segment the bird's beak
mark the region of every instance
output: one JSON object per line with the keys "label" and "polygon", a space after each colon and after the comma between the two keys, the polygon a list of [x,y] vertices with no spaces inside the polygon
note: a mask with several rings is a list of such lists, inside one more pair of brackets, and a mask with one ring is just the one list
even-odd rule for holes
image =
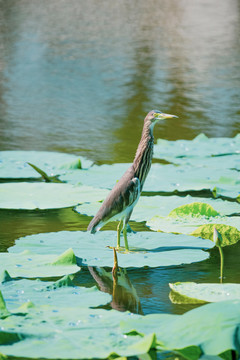
{"label": "bird's beak", "polygon": [[164,113],[156,113],[156,120],[159,120],[171,118],[178,118],[178,116]]}

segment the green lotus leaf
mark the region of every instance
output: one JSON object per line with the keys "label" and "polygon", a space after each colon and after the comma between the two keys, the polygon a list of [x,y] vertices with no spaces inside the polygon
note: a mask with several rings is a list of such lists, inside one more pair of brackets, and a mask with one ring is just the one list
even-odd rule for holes
{"label": "green lotus leaf", "polygon": [[151,334],[144,336],[137,334],[133,336],[124,334],[120,328],[120,322],[126,320],[130,317],[138,318],[138,315],[134,315],[127,312],[124,313],[113,310],[109,311],[105,310],[96,310],[85,308],[75,307],[57,308],[54,306],[38,306],[29,308],[26,316],[18,316],[13,313],[10,317],[3,320],[1,326],[4,326],[4,332],[14,336],[18,335],[18,338],[9,343],[9,337],[4,336],[3,332],[0,333],[0,349],[1,353],[11,356],[15,356],[23,358],[36,358],[36,353],[38,358],[59,359],[68,359],[107,358],[112,355],[127,356],[136,356],[149,351],[155,344],[155,335]]}
{"label": "green lotus leaf", "polygon": [[[218,190],[215,197],[222,196],[236,199],[240,192],[240,176],[238,172],[234,170],[226,169],[222,169],[222,162],[219,162],[218,167],[213,170],[211,166],[207,167],[196,166],[189,165],[177,166],[169,164],[170,165],[153,164],[144,186],[143,190],[147,192],[165,192],[169,193],[180,192],[206,191],[213,192],[216,187]],[[223,181],[223,177],[228,178],[228,182]]]}
{"label": "green lotus leaf", "polygon": [[[199,205],[207,208],[207,207],[216,209],[216,211],[222,215],[227,215],[240,214],[240,205],[235,202],[230,202],[225,200],[219,199],[204,199],[204,203],[203,203],[203,198],[197,197],[192,197],[189,195],[182,197],[173,195],[171,196],[161,196],[158,195],[154,196],[141,196],[137,204],[134,209],[132,214],[131,219],[132,220],[140,222],[149,220],[156,215],[164,217],[164,216],[168,216],[169,213],[174,212],[174,209],[178,208],[185,205],[187,206],[192,203],[201,203],[206,205]],[[79,213],[90,216],[94,216],[102,204],[99,202],[92,202],[90,203],[84,203],[74,208]]]}
{"label": "green lotus leaf", "polygon": [[73,184],[83,184],[91,186],[96,187],[111,189],[121,177],[131,164],[129,163],[118,163],[110,165],[105,164],[100,166],[94,165],[90,168],[88,170],[84,170],[79,174],[73,171],[72,172],[68,172],[65,174],[63,174],[58,178],[62,181],[67,182]]}
{"label": "green lotus leaf", "polygon": [[[156,164],[152,164],[152,166],[143,189],[146,192],[156,192],[169,193],[180,192],[203,191],[213,191],[217,186],[218,190],[217,196],[221,195],[232,198],[236,198],[239,194],[239,188],[240,178],[237,171],[229,169],[223,169],[220,162],[219,166],[213,170],[211,167],[206,167],[186,165],[182,166]],[[111,165],[100,165],[102,166],[93,165],[90,169],[81,171],[79,175],[75,172],[69,172],[64,175],[60,176],[61,180],[74,184],[78,184],[111,189],[120,178],[130,165],[131,164],[115,164]],[[223,178],[228,179],[227,183]]]}
{"label": "green lotus leaf", "polygon": [[203,134],[199,134],[195,139],[191,140],[184,140],[170,141],[162,139],[158,139],[154,149],[154,158],[160,158],[175,162],[181,162],[181,160],[190,159],[203,158],[217,156],[224,156],[227,154],[231,154],[239,155],[240,143],[240,133],[233,138],[209,138]]}
{"label": "green lotus leaf", "polygon": [[0,151],[0,178],[39,178],[39,174],[32,168],[26,163],[30,162],[42,170],[47,173],[48,176],[54,176],[65,173],[68,169],[79,169],[79,167],[83,168],[87,168],[91,166],[92,162],[82,157],[77,156],[64,153],[53,152],[39,151]]}
{"label": "green lotus leaf", "polygon": [[[118,252],[118,262],[120,267],[142,267],[146,266],[153,267],[178,265],[196,262],[204,260],[209,257],[209,253],[201,249],[207,250],[215,246],[210,240],[197,239],[190,236],[158,233],[152,232],[138,232],[137,234],[129,233],[128,238],[131,251],[127,253],[123,250]],[[62,232],[38,234],[24,237],[19,239],[13,247],[9,248],[9,252],[19,252],[26,248],[34,252],[41,254],[54,254],[65,251],[70,245],[78,259],[79,266],[113,266],[113,249],[109,246],[116,246],[117,235],[115,231],[101,231],[95,234],[82,231],[62,231]]]}
{"label": "green lotus leaf", "polygon": [[9,280],[6,282],[0,283],[0,290],[8,304],[8,309],[12,310],[25,303],[30,301],[36,305],[51,305],[59,307],[65,307],[67,303],[69,306],[88,307],[95,307],[109,303],[112,297],[109,294],[99,291],[96,286],[89,288],[74,286],[69,275],[55,282],[47,282],[38,280],[28,280],[24,279],[20,280]]}
{"label": "green lotus leaf", "polygon": [[210,232],[215,226],[223,224],[224,226],[228,226],[231,228],[236,228],[240,230],[239,216],[234,216],[230,217],[224,216],[218,216],[209,218],[203,217],[180,217],[176,218],[168,217],[155,216],[145,224],[155,231],[169,232],[183,234],[190,234],[195,236],[199,236],[203,238],[208,238],[212,236]]}
{"label": "green lotus leaf", "polygon": [[6,317],[10,315],[10,313],[7,308],[6,305],[5,301],[1,292],[0,290],[0,319],[4,319]]}
{"label": "green lotus leaf", "polygon": [[181,304],[182,303],[187,303],[191,304],[207,302],[216,302],[230,300],[240,300],[240,284],[228,283],[224,284],[212,283],[203,283],[199,284],[194,282],[178,282],[173,284],[169,284],[171,289],[170,298],[173,303]]}
{"label": "green lotus leaf", "polygon": [[104,199],[108,191],[101,189],[97,189],[87,186],[74,186],[69,184],[53,183],[36,183],[15,182],[11,183],[4,183],[0,184],[0,208],[11,209],[49,209],[69,207],[88,201],[98,201]]}
{"label": "green lotus leaf", "polygon": [[173,218],[189,216],[189,215],[195,217],[199,216],[214,217],[220,215],[211,205],[205,203],[199,202],[194,202],[189,204],[180,206],[171,211],[168,216]]}
{"label": "green lotus leaf", "polygon": [[[142,317],[130,319],[121,322],[122,331],[126,332],[127,334],[137,332],[145,335],[155,333],[158,342],[161,342],[166,350],[175,350],[184,349],[192,346],[196,346],[201,349],[202,354],[207,355],[217,355],[229,350],[233,350],[237,351],[239,348],[239,338],[235,335],[239,332],[240,300],[231,300],[229,301],[222,301],[201,306],[182,315],[162,314],[153,314]],[[199,359],[199,355],[193,358]]]}
{"label": "green lotus leaf", "polygon": [[240,240],[240,232],[239,230],[240,226],[238,226],[238,228],[225,224],[206,224],[199,227],[190,234],[197,237],[201,237],[205,239],[209,239],[213,242],[213,238],[214,228],[216,228],[221,235],[222,236],[222,240],[221,245],[222,247],[234,244]]}
{"label": "green lotus leaf", "polygon": [[71,248],[66,250],[61,256],[51,255],[39,255],[26,250],[20,253],[0,253],[0,262],[3,269],[5,268],[12,278],[13,277],[33,278],[40,277],[63,276],[63,275],[76,273],[80,270],[76,263],[76,259]]}

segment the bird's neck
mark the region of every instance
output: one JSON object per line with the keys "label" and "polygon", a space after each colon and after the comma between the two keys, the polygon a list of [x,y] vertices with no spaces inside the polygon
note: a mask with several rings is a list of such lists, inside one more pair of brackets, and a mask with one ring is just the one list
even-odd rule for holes
{"label": "bird's neck", "polygon": [[133,167],[135,172],[135,176],[139,178],[141,185],[141,190],[150,169],[153,153],[153,146],[154,142],[153,131],[153,127],[151,123],[145,122],[144,125],[140,142],[139,143],[133,163]]}

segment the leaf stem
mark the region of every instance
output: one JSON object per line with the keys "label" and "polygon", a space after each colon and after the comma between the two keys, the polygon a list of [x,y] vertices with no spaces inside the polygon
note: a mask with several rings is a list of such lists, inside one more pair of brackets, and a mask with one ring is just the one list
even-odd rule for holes
{"label": "leaf stem", "polygon": [[220,255],[220,283],[224,282],[223,281],[223,273],[224,261],[224,257],[223,250],[221,246],[218,246]]}

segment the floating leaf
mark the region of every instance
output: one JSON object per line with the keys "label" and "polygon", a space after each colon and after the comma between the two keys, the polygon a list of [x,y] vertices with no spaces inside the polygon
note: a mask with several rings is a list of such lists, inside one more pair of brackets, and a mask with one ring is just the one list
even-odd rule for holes
{"label": "floating leaf", "polygon": [[[199,134],[195,139],[191,140],[184,140],[170,141],[162,139],[158,139],[154,149],[154,157],[168,160],[177,163],[182,163],[193,159],[195,160],[200,158],[201,159],[207,161],[207,157],[214,159],[213,156],[218,157],[226,157],[226,154],[231,155],[240,155],[240,133],[233,138],[209,138],[203,134]],[[223,162],[224,166],[229,166],[229,163]]]}
{"label": "floating leaf", "polygon": [[[70,274],[78,272],[80,270],[76,263],[76,258],[74,262],[74,256],[72,249],[67,249],[63,254],[59,256],[53,255],[40,255],[33,253],[29,251],[24,251],[21,253],[0,253],[0,262],[3,269],[5,268],[11,277],[17,277],[32,278],[41,277],[62,276],[66,274]],[[58,254],[62,250],[57,249]]]}
{"label": "floating leaf", "polygon": [[[240,304],[240,300],[234,300],[230,301],[225,301],[204,305],[188,312],[182,315],[162,314],[154,314],[122,321],[121,325],[123,332],[130,333],[137,332],[144,335],[156,333],[157,341],[161,343],[165,350],[176,350],[188,348],[190,346],[196,346],[201,349],[201,353],[207,355],[217,355],[229,350],[238,350],[239,340],[236,336],[239,330]],[[199,359],[196,348],[196,352],[193,353],[194,359]]]}
{"label": "floating leaf", "polygon": [[[180,217],[176,218],[168,217],[155,216],[150,220],[145,223],[153,230],[158,231],[188,234],[205,238],[209,238],[210,235],[203,235],[205,231],[209,234],[210,228],[205,229],[204,224],[211,226],[211,231],[213,228],[216,224],[224,224],[225,226],[236,227],[240,229],[239,216],[234,216],[230,217],[224,216],[220,216],[208,218],[204,217],[205,216],[195,218],[190,216],[188,217]],[[203,232],[196,230],[202,226]]]}
{"label": "floating leaf", "polygon": [[49,176],[54,176],[65,173],[68,169],[79,169],[79,166],[86,168],[90,167],[92,164],[92,162],[82,157],[77,156],[64,153],[53,152],[39,151],[0,151],[0,178],[38,178],[39,176],[37,172],[26,163],[30,162],[39,168]]}
{"label": "floating leaf", "polygon": [[[235,170],[223,169],[220,165],[213,172],[211,168],[186,165],[183,166],[152,164],[152,166],[143,189],[146,192],[157,192],[168,193],[181,192],[204,191],[213,191],[217,186],[219,189],[216,197],[222,195],[226,197],[235,198],[239,195],[239,190],[240,176]],[[79,175],[75,172],[69,172],[59,178],[62,180],[74,184],[79,184],[111,189],[121,177],[130,165],[131,164],[114,164],[112,165],[103,165],[99,166],[95,165],[89,169],[81,172]],[[227,183],[222,180],[223,173],[229,180]]]}
{"label": "floating leaf", "polygon": [[10,313],[7,309],[5,301],[2,295],[1,290],[0,292],[0,319],[4,319],[6,317],[10,315]]}
{"label": "floating leaf", "polygon": [[0,208],[11,209],[50,209],[74,206],[80,203],[88,201],[98,201],[104,199],[108,191],[101,189],[97,189],[87,186],[80,186],[76,187],[69,184],[51,183],[21,183],[16,182],[12,183],[4,183],[0,184]]}
{"label": "floating leaf", "polygon": [[[133,213],[131,219],[139,222],[146,221],[157,215],[162,217],[167,216],[170,212],[174,212],[175,208],[194,202],[199,202],[203,201],[203,198],[192,197],[188,195],[184,197],[174,196],[158,196],[141,196],[137,204],[134,208]],[[240,205],[237,203],[219,199],[204,199],[204,203],[207,208],[207,206],[216,208],[216,211],[222,215],[240,214]],[[90,216],[94,216],[97,212],[101,205],[101,202],[92,202],[90,203],[84,203],[80,205],[75,207],[75,210],[80,213]]]}
{"label": "floating leaf", "polygon": [[168,216],[171,217],[184,217],[189,216],[189,215],[194,217],[199,216],[213,217],[219,215],[221,215],[210,205],[205,203],[199,202],[194,202],[189,204],[178,207],[171,211]]}
{"label": "floating leaf", "polygon": [[131,164],[129,163],[123,163],[119,164],[106,165],[106,164],[100,166],[94,165],[90,168],[88,170],[84,170],[79,174],[75,172],[68,172],[60,176],[60,180],[73,184],[83,184],[91,186],[96,187],[111,189],[121,177]]}
{"label": "floating leaf", "polygon": [[[142,267],[147,266],[151,267],[180,265],[186,263],[191,263],[206,260],[209,256],[208,252],[202,251],[202,249],[210,249],[215,245],[210,241],[195,238],[190,236],[158,233],[150,232],[139,232],[135,234],[132,233],[128,234],[128,238],[131,251],[126,253],[123,251],[118,251],[118,262],[120,267]],[[63,232],[39,234],[24,237],[16,241],[16,243],[13,247],[9,248],[9,252],[18,252],[25,248],[40,254],[55,254],[60,251],[64,251],[71,245],[78,260],[79,266],[113,266],[113,250],[108,246],[115,246],[117,239],[117,233],[114,231],[101,231],[95,234],[81,231],[61,231]]]}
{"label": "floating leaf", "polygon": [[[144,186],[144,191],[151,192],[165,192],[169,193],[180,192],[201,192],[199,191],[212,192],[217,186],[218,191],[215,197],[222,196],[236,199],[240,192],[240,175],[236,170],[223,169],[220,162],[219,166],[213,170],[211,167],[205,167],[188,165],[180,166],[169,165],[153,164]],[[232,180],[227,183],[222,180],[223,175]]]}
{"label": "floating leaf", "polygon": [[195,230],[193,231],[191,235],[204,238],[205,239],[209,239],[213,241],[214,228],[216,228],[219,233],[221,234],[222,238],[221,246],[223,247],[225,246],[232,245],[239,241],[240,239],[240,231],[235,227],[229,225],[223,224],[207,224],[201,226]]}
{"label": "floating leaf", "polygon": [[173,284],[169,284],[171,289],[170,298],[173,303],[179,303],[177,304],[186,303],[191,304],[207,302],[216,302],[230,300],[240,300],[240,284],[232,284],[204,283],[200,284],[193,282],[178,282]]}
{"label": "floating leaf", "polygon": [[111,302],[111,296],[98,290],[96,286],[89,288],[74,286],[69,275],[65,277],[55,282],[46,282],[38,280],[16,280],[12,279],[11,281],[0,283],[0,290],[2,293],[8,304],[8,308],[11,310],[18,307],[24,303],[30,301],[37,305],[51,305],[57,307],[65,307],[67,303],[69,307],[72,306],[85,307],[95,307]]}
{"label": "floating leaf", "polygon": [[8,332],[11,336],[18,335],[18,339],[9,344],[9,337],[4,336],[3,332],[0,332],[0,350],[3,354],[25,358],[35,358],[37,353],[38,358],[61,359],[78,359],[95,358],[107,358],[112,354],[122,356],[133,356],[148,352],[155,344],[155,338],[154,334],[143,336],[136,334],[134,336],[126,335],[120,330],[120,322],[129,318],[138,316],[125,312],[125,313],[114,311],[85,309],[77,307],[57,308],[53,306],[39,306],[28,308],[26,316],[19,316],[12,314],[9,320],[5,319],[1,324],[4,328],[4,333]]}

